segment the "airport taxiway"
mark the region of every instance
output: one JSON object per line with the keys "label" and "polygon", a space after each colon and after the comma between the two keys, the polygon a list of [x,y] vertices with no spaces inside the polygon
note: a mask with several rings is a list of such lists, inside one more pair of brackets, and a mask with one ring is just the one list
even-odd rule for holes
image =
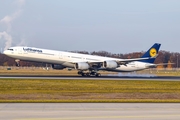
{"label": "airport taxiway", "polygon": [[180,116],[180,103],[1,103],[0,106],[0,119],[3,120],[121,120],[174,120],[179,120]]}

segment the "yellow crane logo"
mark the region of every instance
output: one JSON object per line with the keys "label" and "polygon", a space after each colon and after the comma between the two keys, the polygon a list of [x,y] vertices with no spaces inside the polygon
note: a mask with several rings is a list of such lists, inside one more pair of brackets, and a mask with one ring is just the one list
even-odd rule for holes
{"label": "yellow crane logo", "polygon": [[151,48],[150,53],[151,58],[152,57],[156,56],[157,52],[155,48]]}

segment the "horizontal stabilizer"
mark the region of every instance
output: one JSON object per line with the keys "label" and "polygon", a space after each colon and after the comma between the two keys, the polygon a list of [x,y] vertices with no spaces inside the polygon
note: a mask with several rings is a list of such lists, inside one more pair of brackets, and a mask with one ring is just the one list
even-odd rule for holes
{"label": "horizontal stabilizer", "polygon": [[159,64],[146,64],[146,67],[154,67],[166,65],[171,65],[176,63],[161,63]]}

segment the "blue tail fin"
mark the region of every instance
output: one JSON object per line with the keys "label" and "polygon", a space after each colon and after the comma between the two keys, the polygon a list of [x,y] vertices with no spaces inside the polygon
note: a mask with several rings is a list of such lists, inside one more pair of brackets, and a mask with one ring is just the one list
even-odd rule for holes
{"label": "blue tail fin", "polygon": [[[158,43],[155,43],[142,57],[141,58],[149,57],[153,57],[157,55],[160,47],[162,45]],[[153,63],[154,63],[155,59],[156,58],[150,58],[152,59],[142,60],[142,62]]]}

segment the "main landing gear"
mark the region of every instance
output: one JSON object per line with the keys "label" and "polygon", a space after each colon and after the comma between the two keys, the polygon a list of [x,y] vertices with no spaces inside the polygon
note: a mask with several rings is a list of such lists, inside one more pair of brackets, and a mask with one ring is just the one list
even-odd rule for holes
{"label": "main landing gear", "polygon": [[93,71],[87,72],[86,73],[82,71],[78,71],[78,74],[82,76],[94,76],[98,77],[102,75],[101,74]]}

